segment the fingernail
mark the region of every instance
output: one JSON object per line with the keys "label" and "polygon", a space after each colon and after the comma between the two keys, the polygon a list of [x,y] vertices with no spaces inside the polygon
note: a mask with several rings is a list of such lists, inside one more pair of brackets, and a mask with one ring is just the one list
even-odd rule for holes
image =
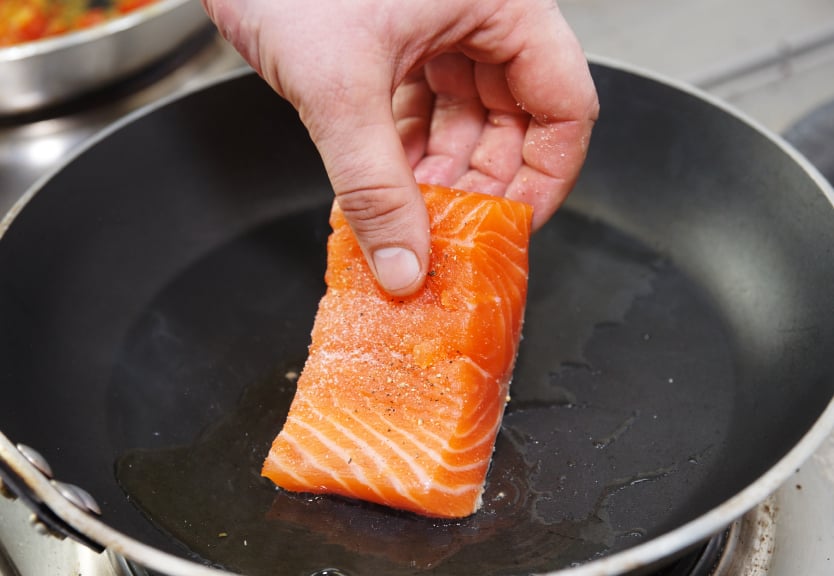
{"label": "fingernail", "polygon": [[373,253],[373,260],[378,280],[384,289],[389,292],[397,292],[412,286],[417,280],[419,276],[419,262],[416,256],[412,251],[398,247],[389,247],[379,249]]}

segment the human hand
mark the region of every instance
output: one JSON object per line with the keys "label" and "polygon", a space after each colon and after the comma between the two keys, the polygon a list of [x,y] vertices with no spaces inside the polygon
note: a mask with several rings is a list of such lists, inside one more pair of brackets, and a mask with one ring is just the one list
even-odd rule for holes
{"label": "human hand", "polygon": [[429,263],[429,223],[417,181],[506,196],[527,202],[534,206],[534,228],[540,227],[564,200],[578,177],[598,112],[597,95],[581,48],[553,0],[410,0],[202,0],[207,11],[223,35],[279,94],[297,109],[321,155],[337,199],[382,287],[393,295],[410,295],[423,284]]}

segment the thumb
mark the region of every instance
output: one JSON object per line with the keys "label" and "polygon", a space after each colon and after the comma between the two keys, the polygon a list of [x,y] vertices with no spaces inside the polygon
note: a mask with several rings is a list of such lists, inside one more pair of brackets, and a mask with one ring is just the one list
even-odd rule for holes
{"label": "thumb", "polygon": [[304,119],[322,158],[335,192],[338,205],[352,229],[365,256],[381,287],[390,294],[400,296],[412,294],[424,284],[429,258],[429,219],[423,199],[415,180],[393,120],[390,92],[381,91],[375,98],[364,97],[360,106],[344,100],[337,104],[307,110]]}

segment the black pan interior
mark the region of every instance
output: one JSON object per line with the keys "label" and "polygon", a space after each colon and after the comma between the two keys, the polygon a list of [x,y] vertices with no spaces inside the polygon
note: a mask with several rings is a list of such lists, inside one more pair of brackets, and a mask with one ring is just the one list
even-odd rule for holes
{"label": "black pan interior", "polygon": [[162,107],[107,136],[47,181],[0,241],[0,372],[4,388],[0,427],[12,439],[43,451],[60,479],[84,486],[100,501],[108,524],[170,552],[250,574],[309,574],[333,566],[352,574],[524,574],[567,567],[646,541],[703,514],[757,479],[791,448],[816,420],[834,393],[834,313],[829,287],[834,286],[834,213],[815,182],[773,142],[738,119],[692,95],[623,71],[594,66],[603,109],[582,179],[567,205],[534,239],[527,321],[512,393],[481,512],[460,522],[436,521],[348,501],[283,494],[258,477],[261,461],[280,426],[303,360],[322,283],[330,190],[319,160],[294,112],[253,75],[236,78]]}

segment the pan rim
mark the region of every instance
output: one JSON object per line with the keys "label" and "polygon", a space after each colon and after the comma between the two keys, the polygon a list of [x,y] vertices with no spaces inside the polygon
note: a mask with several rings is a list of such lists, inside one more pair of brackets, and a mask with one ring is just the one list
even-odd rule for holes
{"label": "pan rim", "polygon": [[[648,566],[710,537],[763,501],[776,490],[811,456],[834,429],[834,397],[818,418],[796,444],[774,465],[740,491],[704,514],[666,533],[643,543],[581,565],[549,572],[541,576],[613,576]],[[0,456],[24,481],[34,494],[60,518],[91,539],[116,553],[151,569],[173,576],[229,576],[235,573],[206,566],[157,549],[116,530],[72,505],[15,448],[0,430]],[[789,143],[754,119],[714,96],[685,83],[645,69],[602,56],[589,55],[590,63],[635,75],[669,86],[706,102],[748,125],[775,144],[796,163],[811,178],[834,208],[834,189],[812,164]],[[0,221],[0,241],[17,216],[40,189],[59,172],[88,150],[122,128],[168,104],[210,87],[254,73],[249,67],[242,67],[170,95],[125,116],[104,129],[77,148],[65,161],[35,182]]]}
{"label": "pan rim", "polygon": [[729,103],[695,85],[686,82],[635,64],[628,63],[609,57],[590,53],[586,53],[589,63],[599,65],[632,74],[673,88],[680,92],[688,94],[705,102],[742,122],[768,138],[801,167],[811,178],[834,208],[834,187],[807,158],[784,138],[757,119]]}

